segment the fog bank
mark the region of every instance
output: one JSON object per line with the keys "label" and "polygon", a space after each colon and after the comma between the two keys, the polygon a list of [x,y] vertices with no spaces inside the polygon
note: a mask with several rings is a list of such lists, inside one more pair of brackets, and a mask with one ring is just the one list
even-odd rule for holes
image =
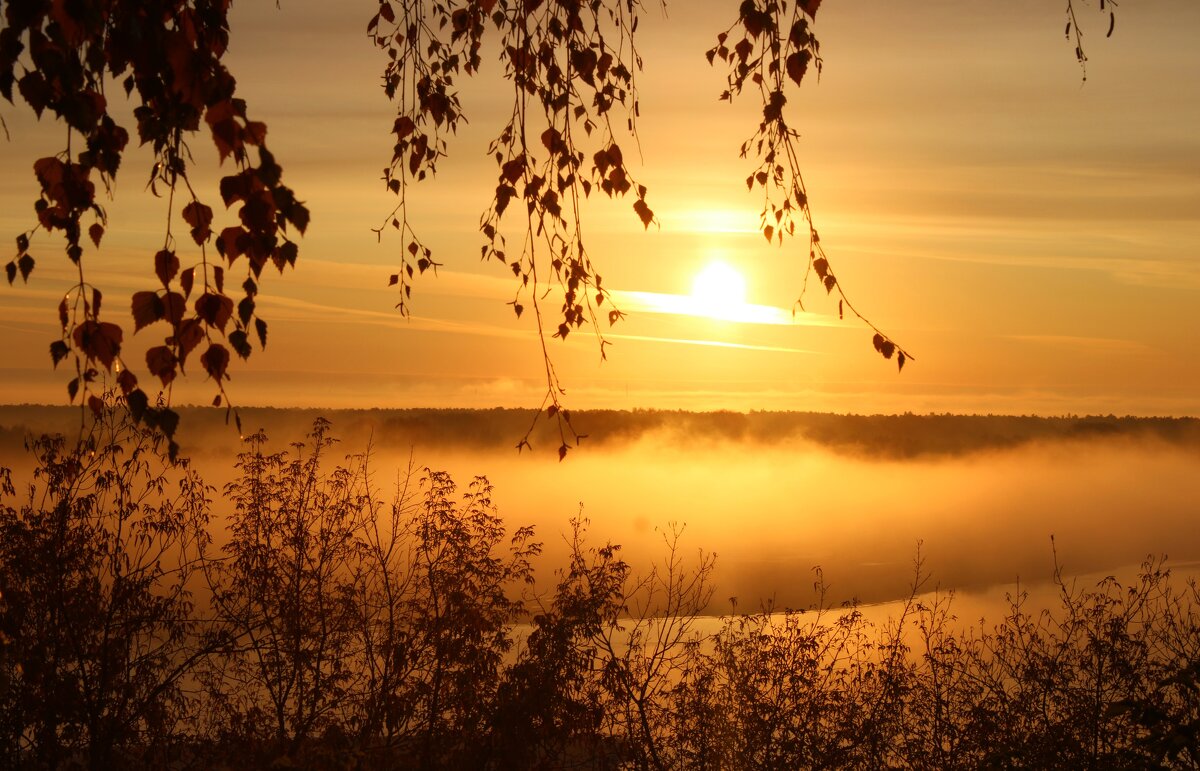
{"label": "fog bank", "polygon": [[[534,452],[515,452],[531,416],[518,410],[329,412],[345,454],[372,448],[376,480],[384,489],[408,464],[451,471],[464,489],[474,475],[486,475],[495,486],[495,500],[509,527],[532,524],[547,547],[546,567],[554,567],[570,518],[581,511],[591,522],[592,541],[621,543],[627,559],[639,569],[662,554],[662,532],[673,523],[685,524],[684,549],[716,551],[718,600],[736,596],[744,609],[773,598],[777,606],[803,607],[813,603],[813,568],[820,565],[829,588],[828,601],[883,602],[906,594],[919,542],[932,583],[966,592],[990,592],[1018,581],[1030,584],[1049,579],[1054,568],[1053,535],[1060,563],[1069,574],[1112,572],[1164,553],[1177,565],[1200,560],[1200,436],[1195,419],[1037,418],[938,416],[842,416],[795,413],[584,413],[574,417],[575,426],[592,434],[560,464],[544,418],[533,438]],[[216,410],[185,413],[181,440],[205,478],[219,487],[229,480],[240,440]],[[4,464],[22,466],[18,438],[28,430],[70,430],[79,423],[77,410],[6,408],[0,411]],[[301,438],[315,411],[247,410],[241,415],[245,431],[265,428],[275,449]],[[218,495],[218,517],[228,508]]]}

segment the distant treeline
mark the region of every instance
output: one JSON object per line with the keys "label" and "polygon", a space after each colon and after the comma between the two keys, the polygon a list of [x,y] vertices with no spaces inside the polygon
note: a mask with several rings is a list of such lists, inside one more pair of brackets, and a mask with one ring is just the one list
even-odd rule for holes
{"label": "distant treeline", "polygon": [[[1087,440],[1102,437],[1153,440],[1200,449],[1200,419],[1163,417],[957,415],[953,414],[851,415],[809,412],[697,412],[658,410],[586,410],[572,414],[572,425],[585,436],[581,446],[619,447],[645,439],[663,440],[681,449],[700,448],[707,444],[814,445],[845,454],[894,459],[960,454],[1015,447],[1033,442]],[[349,444],[369,442],[378,449],[461,447],[477,450],[511,450],[530,429],[534,417],[528,409],[378,409],[344,410],[252,407],[237,411],[246,434],[261,429],[273,438],[300,438],[317,416],[331,420]],[[48,432],[76,433],[81,422],[81,408],[33,405],[0,406],[0,449],[20,449],[28,435]],[[237,446],[238,431],[224,409],[183,407],[178,438],[185,451]],[[529,436],[533,449],[551,451],[561,443],[553,419],[540,419]]]}

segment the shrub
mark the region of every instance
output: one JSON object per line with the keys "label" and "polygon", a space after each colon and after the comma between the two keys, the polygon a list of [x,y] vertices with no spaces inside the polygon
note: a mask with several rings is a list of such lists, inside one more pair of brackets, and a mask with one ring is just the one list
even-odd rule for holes
{"label": "shrub", "polygon": [[191,590],[207,542],[208,490],[185,464],[169,465],[161,434],[133,426],[121,412],[105,407],[92,423],[86,435],[72,447],[62,436],[43,437],[26,446],[37,462],[33,477],[19,503],[9,472],[0,473],[4,498],[15,503],[0,506],[0,710],[0,757],[8,768],[58,768],[69,760],[96,769],[119,765],[151,765],[176,737],[193,708],[184,689],[185,675],[203,654]]}

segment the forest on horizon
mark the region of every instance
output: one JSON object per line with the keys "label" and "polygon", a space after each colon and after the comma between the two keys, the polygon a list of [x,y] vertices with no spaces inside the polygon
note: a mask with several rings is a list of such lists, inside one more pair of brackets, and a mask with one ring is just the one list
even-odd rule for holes
{"label": "forest on horizon", "polygon": [[[573,412],[573,423],[584,437],[580,449],[621,446],[653,435],[685,448],[719,442],[773,445],[807,444],[840,453],[886,459],[932,457],[1013,448],[1037,442],[1087,441],[1100,438],[1163,442],[1183,449],[1200,449],[1200,419],[1193,417],[978,415],[936,414],[864,415],[804,412],[748,411],[582,410]],[[463,447],[479,450],[510,450],[530,429],[531,411],[509,408],[475,409],[411,408],[338,409],[249,407],[237,410],[245,433],[262,430],[271,438],[290,441],[301,438],[315,417],[328,418],[347,445],[360,449],[364,439],[381,449]],[[27,432],[78,432],[81,416],[79,407],[39,405],[0,405],[0,449],[21,450]],[[180,407],[181,421],[179,440],[185,452],[237,445],[238,431],[225,408]],[[550,453],[557,444],[554,423],[543,421],[535,425],[529,438],[534,452]]]}

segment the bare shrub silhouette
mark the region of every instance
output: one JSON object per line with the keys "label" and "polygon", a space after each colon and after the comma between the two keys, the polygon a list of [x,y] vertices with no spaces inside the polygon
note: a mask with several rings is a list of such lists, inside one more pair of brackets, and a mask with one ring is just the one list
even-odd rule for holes
{"label": "bare shrub silhouette", "polygon": [[913,609],[911,598],[905,605],[899,619],[881,629],[874,628],[857,609],[829,610],[823,605],[824,585],[819,570],[815,587],[820,598],[812,611],[777,611],[769,605],[756,613],[728,616],[674,692],[680,753],[676,768],[886,767],[886,750],[903,734],[901,702],[911,686],[914,671],[903,639],[904,623]]}
{"label": "bare shrub silhouette", "polygon": [[[318,419],[304,443],[270,454],[262,433],[251,436],[225,493],[230,511],[220,550],[210,548],[211,492],[190,468],[169,466],[161,435],[107,409],[74,451],[59,437],[30,442],[37,470],[23,500],[0,508],[0,758],[12,768],[397,768],[401,769],[1194,768],[1200,764],[1200,600],[1195,583],[1178,584],[1162,560],[1149,560],[1129,585],[1109,577],[1090,587],[1069,583],[1057,571],[1058,608],[1036,608],[1018,587],[1001,619],[971,628],[956,621],[952,595],[927,592],[919,551],[911,593],[887,623],[873,623],[858,607],[828,608],[819,570],[812,609],[728,614],[708,633],[698,622],[713,597],[711,554],[686,555],[677,526],[665,529],[662,558],[638,574],[614,544],[591,545],[583,516],[572,519],[566,560],[549,591],[538,593],[532,559],[541,552],[530,528],[507,530],[482,476],[461,492],[443,471],[401,471],[388,501],[376,484],[369,450],[333,463],[331,425]],[[0,483],[5,501],[18,498],[11,472],[2,471]]]}
{"label": "bare shrub silhouette", "polygon": [[0,727],[0,765],[11,768],[154,766],[191,715],[192,704],[185,690],[185,676],[203,654],[191,590],[208,537],[209,490],[186,465],[169,465],[163,435],[134,425],[121,412],[105,406],[94,419],[87,434],[73,447],[62,437],[43,437],[27,445],[37,465],[32,480],[19,497],[7,469],[0,476],[0,487],[9,502],[0,507]]}
{"label": "bare shrub silhouette", "polygon": [[293,444],[293,452],[264,453],[265,435],[250,436],[250,449],[239,456],[240,476],[225,489],[234,506],[224,558],[210,565],[216,620],[228,643],[205,673],[213,731],[253,764],[305,758],[329,749],[371,758],[389,765],[412,755],[422,768],[471,766],[486,752],[483,742],[515,622],[523,615],[523,603],[509,591],[532,581],[529,558],[539,552],[530,529],[518,529],[505,545],[505,528],[493,505],[488,480],[478,477],[459,501],[449,474],[427,471],[417,497],[409,489],[410,476],[400,483],[390,507],[384,507],[370,475],[369,452],[327,470],[326,460],[333,442],[327,420],[317,419],[306,443]]}
{"label": "bare shrub silhouette", "polygon": [[415,539],[414,592],[408,599],[413,621],[406,655],[414,661],[410,686],[415,699],[413,712],[422,768],[469,767],[479,763],[487,750],[482,740],[495,707],[505,656],[512,647],[513,624],[524,615],[524,604],[511,596],[511,589],[533,583],[529,560],[541,547],[531,542],[532,528],[519,528],[504,547],[505,530],[491,499],[492,488],[485,478],[475,478],[460,505],[453,502],[454,484],[445,472],[431,472],[412,526]]}
{"label": "bare shrub silhouette", "polygon": [[332,442],[327,421],[317,420],[309,436],[309,446],[296,442],[293,452],[265,453],[266,436],[258,432],[247,439],[249,449],[238,456],[239,477],[224,489],[233,507],[223,559],[213,561],[208,570],[216,623],[227,644],[203,675],[217,732],[266,751],[268,756],[294,756],[305,741],[338,727],[341,703],[360,675],[350,666],[355,644],[356,620],[352,573],[362,547],[359,537],[365,515],[373,511],[360,470],[340,466],[328,473],[321,466]]}
{"label": "bare shrub silhouette", "polygon": [[618,622],[625,609],[625,587],[631,568],[619,557],[620,547],[608,543],[599,548],[586,546],[587,520],[577,516],[571,522],[568,566],[560,571],[554,593],[544,608],[532,618],[532,627],[515,662],[508,670],[498,692],[498,708],[493,719],[495,767],[504,769],[560,767],[583,764],[587,758],[602,764],[616,749],[605,739],[606,693],[598,677],[603,667],[596,641]]}
{"label": "bare shrub silhouette", "polygon": [[605,662],[602,682],[611,699],[607,723],[608,731],[621,739],[637,767],[659,769],[675,766],[670,748],[674,743],[670,694],[675,685],[691,667],[695,653],[693,628],[695,620],[707,607],[713,592],[711,576],[715,561],[714,555],[699,552],[694,565],[687,565],[681,552],[682,526],[672,525],[663,535],[665,554],[661,562],[627,588],[625,607],[629,616],[622,624],[614,620],[602,629],[598,643]]}
{"label": "bare shrub silhouette", "polygon": [[1090,589],[1066,583],[1056,571],[1060,602],[1058,611],[1028,609],[1026,592],[1011,593],[1008,615],[988,633],[954,635],[948,631],[948,604],[943,598],[921,607],[923,666],[911,706],[913,727],[927,730],[917,750],[939,759],[939,767],[1145,768],[1154,766],[1195,768],[1200,762],[1196,660],[1200,660],[1195,583],[1176,589],[1161,559],[1144,562],[1137,580],[1126,586],[1109,576]]}

